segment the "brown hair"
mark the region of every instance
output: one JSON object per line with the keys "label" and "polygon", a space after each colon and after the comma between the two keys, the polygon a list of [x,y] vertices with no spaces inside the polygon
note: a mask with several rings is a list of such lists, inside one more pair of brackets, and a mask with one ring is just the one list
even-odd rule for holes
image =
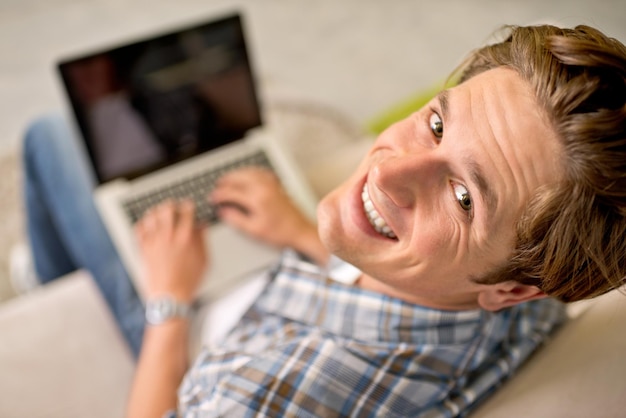
{"label": "brown hair", "polygon": [[565,180],[556,185],[539,190],[527,207],[517,225],[517,244],[509,262],[476,281],[491,284],[513,279],[521,283],[538,286],[545,293],[566,302],[590,298],[604,293],[623,284],[626,271],[626,50],[623,44],[590,27],[580,26],[573,29],[562,29],[546,25],[530,27],[508,27],[509,34],[505,41],[474,51],[461,68],[461,82],[491,68],[506,66],[514,69],[532,86],[539,104],[543,107],[565,150]]}

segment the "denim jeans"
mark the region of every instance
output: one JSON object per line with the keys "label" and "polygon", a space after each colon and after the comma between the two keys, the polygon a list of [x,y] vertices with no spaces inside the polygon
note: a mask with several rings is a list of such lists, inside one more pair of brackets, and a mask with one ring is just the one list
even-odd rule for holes
{"label": "denim jeans", "polygon": [[44,283],[81,268],[90,272],[134,355],[138,356],[144,331],[144,308],[117,253],[95,206],[92,194],[95,183],[95,176],[87,160],[85,151],[80,145],[66,121],[60,116],[52,115],[37,119],[28,128],[23,142],[24,193],[26,208],[28,236],[32,249],[35,268],[40,280]]}

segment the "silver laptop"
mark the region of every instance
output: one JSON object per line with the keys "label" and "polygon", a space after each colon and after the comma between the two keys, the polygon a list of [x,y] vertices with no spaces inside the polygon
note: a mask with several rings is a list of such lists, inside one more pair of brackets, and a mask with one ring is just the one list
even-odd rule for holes
{"label": "silver laptop", "polygon": [[96,204],[124,263],[140,294],[145,295],[142,267],[132,226],[148,208],[167,198],[189,196],[196,201],[199,218],[210,224],[207,238],[211,255],[211,265],[200,291],[201,298],[218,297],[276,260],[278,251],[255,241],[219,221],[206,199],[214,181],[226,171],[250,164],[266,166],[275,171],[289,194],[307,215],[314,217],[316,199],[310,187],[289,156],[279,148],[276,133],[263,124],[250,60],[248,55],[241,16],[234,14],[210,22],[185,28],[129,44],[62,61],[58,66],[79,130],[99,184],[95,192]]}

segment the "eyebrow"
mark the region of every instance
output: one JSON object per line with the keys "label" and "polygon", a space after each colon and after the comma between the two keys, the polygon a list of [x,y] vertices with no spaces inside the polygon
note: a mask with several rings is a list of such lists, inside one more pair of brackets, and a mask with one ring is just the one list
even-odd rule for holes
{"label": "eyebrow", "polygon": [[441,115],[443,119],[447,119],[449,115],[449,91],[447,90],[442,90],[437,96],[437,98],[439,102],[442,114],[443,115]]}
{"label": "eyebrow", "polygon": [[[486,219],[493,219],[493,215],[495,214],[498,200],[495,191],[487,181],[481,166],[469,156],[464,159],[464,164],[469,167],[470,179],[476,186],[480,193],[482,201],[484,202],[487,210]],[[441,116],[444,122],[450,117],[450,95],[449,90],[442,90],[437,96],[442,114]]]}

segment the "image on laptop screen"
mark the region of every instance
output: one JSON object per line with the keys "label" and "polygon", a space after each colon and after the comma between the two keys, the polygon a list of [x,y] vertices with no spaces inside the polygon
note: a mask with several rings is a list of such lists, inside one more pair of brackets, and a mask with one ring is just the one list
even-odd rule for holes
{"label": "image on laptop screen", "polygon": [[223,19],[173,32],[112,49],[61,62],[58,67],[82,135],[100,183],[119,177],[130,179],[223,145],[243,137],[247,131],[261,125],[261,116],[240,15],[233,15]]}

